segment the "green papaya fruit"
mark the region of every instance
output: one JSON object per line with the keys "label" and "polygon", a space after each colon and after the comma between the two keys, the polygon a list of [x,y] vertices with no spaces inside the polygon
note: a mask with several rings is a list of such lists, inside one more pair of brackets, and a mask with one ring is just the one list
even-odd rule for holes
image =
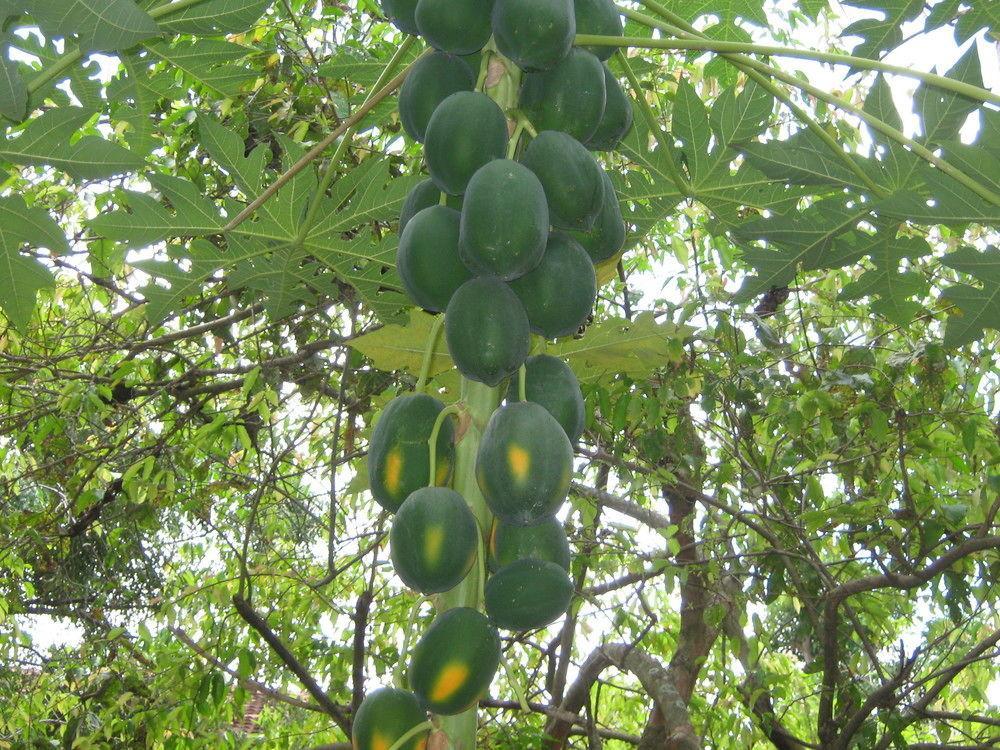
{"label": "green papaya fruit", "polygon": [[418,0],[415,12],[415,21],[420,33],[429,44],[439,50],[459,55],[470,55],[482,49],[491,36],[491,17],[493,0]]}
{"label": "green papaya fruit", "polygon": [[[352,723],[352,746],[354,750],[388,750],[407,733],[427,720],[426,712],[421,708],[417,698],[412,692],[391,688],[380,688],[368,694],[359,706]],[[430,729],[411,738],[402,745],[402,750],[425,750]]]}
{"label": "green papaya fruit", "polygon": [[556,563],[530,558],[517,560],[502,568],[487,581],[484,594],[486,610],[490,618],[497,627],[508,630],[522,631],[545,627],[566,613],[571,603],[574,587],[566,571]]}
{"label": "green papaya fruit", "polygon": [[477,456],[476,469],[477,481],[488,506],[497,518],[514,525],[534,525],[555,514],[567,496],[573,471],[571,446],[562,427],[541,405],[530,402],[514,402],[502,407],[492,415],[483,434]]}
{"label": "green papaya fruit", "polygon": [[455,291],[464,283],[472,278],[472,274],[459,257],[459,246],[460,212],[446,206],[435,205],[422,210],[407,224],[401,235],[397,253],[397,269],[407,293],[411,300],[420,307],[435,312],[443,312]]}
{"label": "green papaya fruit", "polygon": [[542,261],[529,273],[509,283],[511,288],[520,300],[526,312],[531,330],[549,339],[573,334],[584,324],[591,313],[596,299],[596,274],[594,266],[585,250],[568,235],[556,232],[551,234]]}
{"label": "green papaya fruit", "polygon": [[463,497],[453,490],[445,487],[425,487],[414,492],[404,501],[394,517],[390,533],[390,555],[395,572],[406,585],[426,595],[451,590],[462,581],[473,567],[477,557],[479,526]]}
{"label": "green papaya fruit", "polygon": [[451,195],[459,195],[465,192],[468,182],[478,169],[492,160],[504,158],[508,137],[506,118],[497,104],[485,94],[478,92],[458,92],[448,97],[435,109],[426,128],[424,154],[431,177],[439,189]]}
{"label": "green papaya fruit", "polygon": [[561,131],[549,130],[541,132],[530,142],[521,159],[521,163],[535,174],[542,185],[548,205],[551,223],[555,228],[576,229],[589,229],[593,224],[600,209],[603,196],[602,170],[590,152],[576,139]]}
{"label": "green papaya fruit", "polygon": [[552,67],[570,52],[576,32],[576,21],[573,9],[573,0],[496,0],[492,16],[492,28],[497,49],[521,68],[527,70],[544,70]]}
{"label": "green papaya fruit", "polygon": [[431,116],[439,104],[450,95],[462,91],[471,91],[475,85],[475,74],[467,62],[458,56],[442,52],[434,52],[417,60],[400,89],[399,96],[399,106],[400,118],[405,131],[416,141],[422,142]]}
{"label": "green papaya fruit", "polygon": [[[428,444],[436,419],[445,406],[437,399],[425,394],[410,394],[395,398],[386,406],[376,422],[369,445],[368,462],[369,483],[373,497],[386,510],[394,513],[412,492],[430,484],[429,453]],[[436,446],[436,473],[434,484],[445,484],[450,477],[454,462],[454,421],[446,418],[439,431]]]}
{"label": "green papaya fruit", "polygon": [[530,332],[527,316],[519,300],[507,284],[495,277],[477,277],[467,282],[455,292],[447,308],[445,316],[445,335],[449,352],[454,364],[465,377],[494,387],[518,369],[527,357],[530,345]]}
{"label": "green papaya fruit", "polygon": [[520,106],[537,130],[557,130],[565,132],[583,143],[596,131],[605,107],[606,94],[603,67],[597,57],[583,49],[575,48],[550,70],[525,73],[520,93]]}
{"label": "green papaya fruit", "polygon": [[[557,420],[564,430],[571,443],[575,445],[579,441],[585,427],[585,405],[578,379],[570,368],[562,359],[548,355],[540,354],[528,358],[525,363],[525,395],[527,400],[541,405]],[[512,402],[519,400],[519,378],[512,378],[507,393],[507,401]]]}
{"label": "green papaya fruit", "polygon": [[405,33],[414,35],[419,34],[415,19],[415,11],[418,0],[381,0],[382,9],[387,18],[400,30]]}
{"label": "green papaya fruit", "polygon": [[[622,37],[623,33],[623,25],[621,15],[613,0],[574,0],[577,34],[612,36]],[[583,49],[591,52],[603,61],[609,59],[617,48],[609,46],[584,46]]]}
{"label": "green papaya fruit", "polygon": [[531,558],[547,561],[557,564],[565,570],[569,570],[571,553],[567,536],[562,523],[555,517],[550,517],[537,524],[522,527],[495,520],[491,531],[488,558],[490,570],[494,572],[517,560]]}
{"label": "green papaya fruit", "polygon": [[[401,210],[399,222],[399,232],[402,233],[410,220],[422,210],[440,204],[441,192],[431,179],[425,179],[417,184],[407,195]],[[459,211],[462,207],[462,196],[452,196],[448,195],[446,199],[446,205]]]}
{"label": "green papaya fruit", "polygon": [[633,121],[633,108],[620,83],[605,64],[604,69],[605,77],[606,103],[604,112],[596,130],[585,143],[587,148],[597,151],[611,151],[615,149],[631,128]]}
{"label": "green papaya fruit", "polygon": [[592,228],[587,231],[572,231],[568,232],[585,250],[595,264],[610,259],[620,252],[625,242],[626,230],[617,193],[607,173],[602,170],[602,175],[604,186],[601,209]]}
{"label": "green papaya fruit", "polygon": [[520,277],[539,264],[545,249],[549,224],[549,210],[542,184],[532,171],[517,162],[505,159],[497,159],[481,167],[469,181],[464,197],[459,244],[460,257],[468,268],[480,275],[493,275],[505,280]]}
{"label": "green papaya fruit", "polygon": [[439,715],[452,715],[460,713],[474,705],[487,690],[498,668],[501,654],[501,643],[495,626],[480,611],[467,607],[458,607],[439,614],[413,649],[408,672],[410,686],[424,705],[432,712]]}

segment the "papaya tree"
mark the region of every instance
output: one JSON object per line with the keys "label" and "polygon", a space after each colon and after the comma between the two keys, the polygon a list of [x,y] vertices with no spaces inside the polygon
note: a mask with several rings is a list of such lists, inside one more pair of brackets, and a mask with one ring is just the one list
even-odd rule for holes
{"label": "papaya tree", "polygon": [[1000,19],[991,0],[748,3],[575,0],[0,0],[0,540],[0,747],[411,750],[495,748],[780,748],[992,748],[1000,741],[1000,366],[1000,74],[995,55]]}

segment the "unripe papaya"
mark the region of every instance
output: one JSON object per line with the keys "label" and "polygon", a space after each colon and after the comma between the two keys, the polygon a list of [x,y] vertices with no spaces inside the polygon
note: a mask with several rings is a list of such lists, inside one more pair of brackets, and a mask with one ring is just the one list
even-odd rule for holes
{"label": "unripe papaya", "polygon": [[596,131],[605,107],[606,94],[604,73],[601,62],[591,53],[575,47],[568,55],[550,70],[527,73],[524,77],[520,94],[520,105],[537,130],[559,130],[569,134],[581,142],[585,141]]}
{"label": "unripe papaya", "polygon": [[[401,234],[409,221],[422,210],[440,204],[441,192],[431,179],[425,179],[412,188],[408,194],[401,209],[399,223],[399,231]],[[459,211],[463,205],[461,196],[450,196],[446,197],[446,205]]]}
{"label": "unripe papaya", "polygon": [[[623,25],[621,16],[613,0],[574,0],[577,34],[612,36],[622,37],[623,33]],[[582,48],[589,51],[603,61],[609,59],[617,48],[608,46],[586,46]]]}
{"label": "unripe papaya", "polygon": [[506,377],[517,371],[526,358],[530,347],[530,333],[528,319],[521,302],[507,284],[495,277],[477,277],[467,282],[454,293],[445,314],[445,335],[450,355],[456,367],[466,378],[495,387]]}
{"label": "unripe papaya", "polygon": [[381,0],[382,7],[384,13],[397,28],[405,33],[415,35],[419,33],[417,27],[415,19],[415,11],[418,0]]}
{"label": "unripe papaya", "polygon": [[454,588],[464,579],[477,559],[479,526],[463,497],[453,490],[445,487],[426,487],[413,492],[401,505],[393,520],[390,535],[390,555],[395,572],[406,585],[425,594],[440,593]]}
{"label": "unripe papaya", "polygon": [[425,157],[431,177],[441,190],[454,196],[464,193],[469,180],[478,169],[492,160],[504,158],[508,137],[506,118],[496,103],[485,94],[478,92],[458,92],[446,98],[434,111],[427,126],[425,136]]}
{"label": "unripe papaya", "polygon": [[415,12],[415,21],[420,33],[429,44],[439,50],[459,55],[470,55],[482,49],[491,36],[491,16],[493,0],[418,0]]}
{"label": "unripe papaya", "polygon": [[529,273],[511,282],[511,287],[524,306],[531,330],[549,339],[556,338],[574,333],[584,324],[591,313],[596,299],[596,274],[594,266],[585,250],[570,236],[556,232],[551,235],[541,263]]}
{"label": "unripe papaya", "polygon": [[405,130],[415,141],[423,142],[427,125],[434,111],[441,102],[453,93],[473,90],[475,83],[475,74],[467,62],[458,56],[442,52],[435,52],[418,59],[400,89],[399,98],[400,119]]}
{"label": "unripe papaya", "polygon": [[[380,688],[368,694],[357,710],[352,723],[352,746],[354,750],[387,750],[406,733],[427,720],[426,713],[420,706],[417,698],[412,692],[391,688]],[[424,750],[430,730],[416,735],[401,746],[403,750]]]}
{"label": "unripe papaya", "polygon": [[[585,404],[577,377],[563,360],[549,355],[542,354],[529,357],[525,363],[525,390],[526,400],[540,404],[556,419],[563,428],[571,443],[575,445],[582,435],[585,425]],[[519,385],[518,378],[512,378],[507,393],[507,401],[512,402],[519,400]]]}
{"label": "unripe papaya", "polygon": [[491,620],[500,628],[516,631],[530,630],[543,627],[553,622],[568,611],[574,590],[573,584],[565,570],[555,563],[531,558],[514,561],[490,577],[486,585],[484,594],[486,610]]}
{"label": "unripe papaya", "polygon": [[517,526],[495,519],[490,538],[489,553],[489,561],[490,571],[495,571],[517,560],[531,558],[552,562],[568,571],[570,564],[570,548],[566,533],[561,522],[556,517],[550,517],[537,524],[529,526]]}
{"label": "unripe papaya", "polygon": [[542,406],[528,401],[508,404],[494,412],[483,434],[477,457],[476,470],[478,484],[491,511],[502,521],[517,525],[533,525],[555,514],[567,496],[572,474],[572,448],[561,426]]}
{"label": "unripe papaya", "polygon": [[494,275],[506,280],[520,277],[539,264],[545,249],[549,224],[549,210],[542,184],[532,171],[517,162],[499,158],[481,167],[470,180],[464,197],[459,244],[460,257],[467,267],[480,275]]}
{"label": "unripe papaya", "polygon": [[411,300],[422,308],[436,312],[443,312],[455,291],[473,276],[460,258],[458,249],[460,221],[460,212],[446,206],[435,205],[420,211],[406,226],[401,235],[397,255],[397,269],[405,289]]}
{"label": "unripe papaya", "polygon": [[[381,506],[394,513],[411,493],[430,484],[428,443],[435,422],[444,405],[437,399],[425,394],[411,394],[395,398],[386,406],[375,425],[369,445],[368,464],[369,481],[372,495]],[[445,484],[450,477],[454,462],[454,427],[451,419],[445,419],[439,431],[436,446],[436,476],[433,484]]]}
{"label": "unripe papaya", "polygon": [[607,173],[602,171],[604,187],[601,209],[593,226],[588,232],[572,231],[568,232],[585,250],[595,264],[613,257],[620,252],[625,242],[626,232],[617,193]]}
{"label": "unripe papaya", "polygon": [[548,130],[540,133],[529,144],[521,159],[521,163],[535,174],[543,187],[548,206],[551,224],[556,228],[577,229],[588,229],[592,226],[601,206],[603,195],[603,185],[600,167],[590,152],[578,141],[564,132]]}
{"label": "unripe papaya", "polygon": [[499,666],[501,647],[499,636],[495,626],[479,611],[465,606],[447,610],[438,616],[413,649],[408,675],[410,686],[424,705],[432,712],[439,715],[452,715],[460,713],[475,704],[488,688]]}
{"label": "unripe papaya", "polygon": [[585,143],[587,148],[597,151],[611,151],[615,149],[631,128],[633,120],[633,110],[630,102],[617,78],[612,73],[605,64],[604,69],[605,77],[606,103],[604,112],[596,130]]}
{"label": "unripe papaya", "polygon": [[573,9],[573,0],[496,0],[492,16],[492,28],[497,49],[524,70],[544,70],[552,67],[570,52],[576,32],[576,21]]}

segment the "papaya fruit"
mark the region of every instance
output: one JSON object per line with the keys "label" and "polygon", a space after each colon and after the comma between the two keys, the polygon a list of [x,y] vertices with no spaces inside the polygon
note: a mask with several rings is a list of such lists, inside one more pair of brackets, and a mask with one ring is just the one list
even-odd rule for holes
{"label": "papaya fruit", "polygon": [[583,143],[596,131],[604,110],[606,95],[604,74],[601,62],[591,53],[579,48],[575,48],[550,70],[526,73],[523,79],[520,95],[520,106],[537,130],[558,130],[567,133]]}
{"label": "papaya fruit", "polygon": [[415,491],[404,501],[394,517],[390,533],[390,555],[396,575],[409,587],[425,594],[439,593],[454,588],[466,577],[476,561],[479,529],[477,521],[462,496],[453,490],[445,487],[426,487]]}
{"label": "papaya fruit", "polygon": [[[354,716],[352,724],[352,750],[387,750],[406,733],[427,720],[426,712],[421,708],[417,698],[412,692],[391,688],[380,688],[368,694],[362,702]],[[425,750],[430,730],[426,732],[417,735],[402,745],[402,750]]]}
{"label": "papaya fruit", "polygon": [[597,151],[611,151],[615,149],[631,128],[633,121],[633,110],[630,102],[617,78],[613,75],[608,67],[604,64],[606,100],[604,112],[595,131],[585,142],[587,148]]}
{"label": "papaya fruit", "polygon": [[450,355],[455,365],[464,376],[472,380],[495,386],[518,369],[527,357],[530,345],[530,333],[527,315],[517,297],[507,284],[495,277],[477,277],[463,284],[453,295],[445,313],[445,336]]}
{"label": "papaya fruit", "polygon": [[591,229],[601,206],[603,195],[603,185],[600,167],[590,152],[576,139],[561,131],[547,130],[539,133],[530,143],[521,158],[521,163],[535,174],[544,190],[552,226],[567,229]]}
{"label": "papaya fruit", "polygon": [[468,268],[480,275],[493,275],[505,280],[520,277],[539,264],[545,251],[549,222],[549,210],[542,184],[532,171],[521,164],[507,159],[497,159],[481,167],[469,181],[464,197],[459,244],[459,255]]}
{"label": "papaya fruit", "polygon": [[[441,192],[431,179],[425,179],[420,182],[409,191],[401,209],[399,221],[399,231],[401,234],[409,221],[422,210],[440,204]],[[462,196],[449,196],[446,197],[446,206],[460,210],[462,206]]]}
{"label": "papaya fruit", "polygon": [[[561,359],[548,355],[542,354],[529,357],[525,363],[526,377],[525,388],[527,400],[541,405],[557,420],[564,430],[571,443],[575,445],[582,435],[585,425],[585,405],[578,379],[568,365]],[[519,396],[519,387],[518,378],[512,378],[507,393],[507,401],[516,402]]]}
{"label": "papaya fruit", "polygon": [[527,315],[531,331],[550,339],[573,334],[584,324],[591,313],[596,299],[596,271],[588,254],[576,241],[566,234],[556,232],[551,234],[542,260],[537,267],[527,274],[510,282],[511,288],[520,300]]}
{"label": "papaya fruit", "polygon": [[415,19],[415,11],[418,0],[381,0],[382,9],[387,18],[401,31],[405,33],[414,35],[419,34]]}
{"label": "papaya fruit", "polygon": [[456,92],[441,102],[432,114],[425,133],[425,158],[431,177],[440,190],[451,195],[463,194],[469,181],[478,169],[490,161],[504,157],[508,139],[507,122],[499,106],[485,94],[478,92]]}
{"label": "papaya fruit", "polygon": [[568,571],[570,563],[570,549],[566,533],[561,522],[556,517],[550,517],[537,524],[521,527],[495,520],[491,531],[488,562],[491,571],[495,571],[520,559],[533,558],[554,563]]}
{"label": "papaya fruit", "polygon": [[414,15],[417,28],[428,44],[439,50],[459,55],[470,55],[482,49],[491,36],[491,24],[492,0],[418,0]]}
{"label": "papaya fruit", "polygon": [[427,710],[439,715],[453,715],[462,712],[476,703],[488,688],[498,668],[501,651],[500,639],[496,627],[479,611],[466,607],[458,607],[439,614],[413,649],[408,674],[409,684]]}
{"label": "papaya fruit", "polygon": [[602,170],[602,175],[604,186],[601,210],[592,228],[587,231],[570,231],[566,233],[581,245],[595,264],[611,258],[620,252],[625,242],[626,230],[617,193],[607,173]]}
{"label": "papaya fruit", "polygon": [[574,591],[574,586],[565,569],[554,563],[533,558],[524,558],[510,563],[491,576],[486,585],[484,595],[487,614],[496,626],[504,630],[522,631],[546,627],[568,611]]}
{"label": "papaya fruit", "polygon": [[458,249],[460,220],[460,212],[446,206],[436,205],[420,211],[406,226],[402,233],[397,251],[397,268],[405,289],[411,300],[422,308],[436,312],[443,312],[455,291],[473,276],[460,258]]}
{"label": "papaya fruit", "polygon": [[[612,36],[622,37],[623,33],[623,24],[621,16],[613,0],[575,0],[574,5],[577,34]],[[609,46],[584,46],[583,49],[591,52],[602,61],[609,59],[617,48]]]}
{"label": "papaya fruit", "polygon": [[515,402],[494,411],[483,434],[477,455],[476,468],[477,482],[491,511],[502,521],[519,526],[533,525],[555,514],[567,496],[573,470],[571,445],[562,427],[541,405],[530,402]]}
{"label": "papaya fruit", "polygon": [[[409,495],[416,490],[431,484],[429,474],[429,441],[435,421],[445,406],[437,399],[425,394],[408,394],[394,399],[386,406],[376,422],[369,444],[368,471],[371,492],[376,501],[388,511],[395,512]],[[449,418],[442,423],[436,443],[436,475],[434,484],[445,484],[450,478],[454,462],[454,422]]]}
{"label": "papaya fruit", "polygon": [[570,52],[576,32],[576,20],[573,8],[573,0],[496,0],[492,16],[492,28],[497,49],[524,70],[544,70],[552,67]]}
{"label": "papaya fruit", "polygon": [[434,111],[443,100],[452,94],[462,91],[472,91],[475,85],[475,74],[467,62],[458,56],[442,52],[434,52],[417,60],[400,89],[398,102],[400,117],[404,130],[416,141],[423,142],[427,125]]}

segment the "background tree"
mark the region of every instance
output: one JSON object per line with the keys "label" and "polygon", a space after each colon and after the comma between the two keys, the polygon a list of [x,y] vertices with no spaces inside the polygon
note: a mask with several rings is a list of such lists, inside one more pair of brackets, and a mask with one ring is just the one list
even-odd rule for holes
{"label": "background tree", "polygon": [[[512,676],[500,675],[478,711],[480,747],[988,748],[1000,741],[997,694],[1000,461],[996,332],[1000,324],[1000,112],[980,69],[1000,21],[991,1],[829,5],[811,0],[782,5],[645,1],[625,6],[627,50],[611,62],[632,96],[636,124],[608,167],[630,228],[624,257],[601,268],[601,305],[585,331],[547,348],[568,360],[583,382],[589,414],[568,514],[576,597],[568,618],[548,629],[503,641]],[[0,309],[0,503],[0,696],[0,743],[8,747],[313,747],[343,744],[364,691],[392,681],[411,632],[428,624],[432,609],[403,587],[386,562],[387,520],[367,494],[363,466],[373,415],[418,379],[434,319],[408,307],[393,266],[400,205],[421,174],[419,152],[402,136],[393,98],[419,48],[389,25],[376,4],[256,0],[107,0],[88,3],[0,0]],[[886,56],[920,37],[969,44],[941,76],[893,67]],[[850,74],[839,93],[796,73],[794,58],[818,61]],[[446,400],[459,397],[459,380],[439,349],[426,372]],[[265,702],[251,735],[233,727],[255,698]],[[50,650],[39,643],[54,629],[70,633]]]}

